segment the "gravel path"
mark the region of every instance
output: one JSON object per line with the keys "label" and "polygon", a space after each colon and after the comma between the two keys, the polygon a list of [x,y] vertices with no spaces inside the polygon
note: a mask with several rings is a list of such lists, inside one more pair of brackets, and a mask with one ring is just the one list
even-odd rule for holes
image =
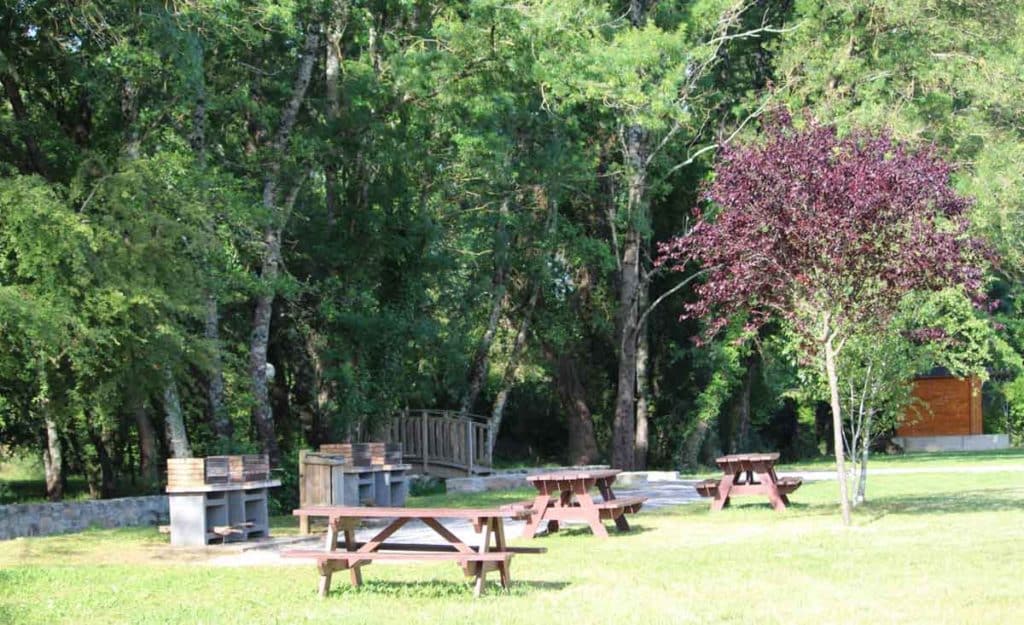
{"label": "gravel path", "polygon": [[[214,556],[205,563],[215,566],[277,565],[310,565],[308,560],[282,558],[279,552],[299,548],[316,548],[322,545],[323,534],[309,536],[295,536],[271,539],[260,542],[222,546],[212,546],[206,549]],[[673,480],[652,482],[632,488],[615,489],[619,497],[644,496],[648,498],[643,510],[650,510],[692,503],[700,500],[693,486],[697,480]],[[438,536],[434,531],[418,521],[412,521],[395,535],[395,542],[425,543],[438,542]],[[470,522],[465,520],[451,520],[444,525],[469,545],[479,543],[480,535],[475,532]],[[506,532],[510,538],[518,537],[526,522],[520,521],[506,521]],[[380,527],[366,527],[357,531],[357,540],[366,541],[380,531]],[[227,554],[221,550],[231,550]]]}

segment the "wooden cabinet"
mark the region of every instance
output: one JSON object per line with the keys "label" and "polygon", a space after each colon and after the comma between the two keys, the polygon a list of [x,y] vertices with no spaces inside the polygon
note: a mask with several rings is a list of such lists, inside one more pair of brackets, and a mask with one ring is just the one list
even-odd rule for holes
{"label": "wooden cabinet", "polygon": [[975,377],[962,379],[949,376],[936,376],[915,378],[913,394],[917,401],[909,407],[904,421],[897,431],[897,435],[906,437],[921,436],[942,436],[975,435],[983,433],[982,412],[981,381]]}

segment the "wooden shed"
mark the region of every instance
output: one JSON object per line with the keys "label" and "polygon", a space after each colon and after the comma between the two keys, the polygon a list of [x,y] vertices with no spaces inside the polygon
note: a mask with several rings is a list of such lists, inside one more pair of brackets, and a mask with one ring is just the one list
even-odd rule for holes
{"label": "wooden shed", "polygon": [[978,377],[959,378],[948,375],[928,375],[915,378],[913,392],[914,396],[926,405],[917,404],[909,407],[905,421],[897,430],[897,435],[901,437],[967,436],[983,434],[981,381]]}

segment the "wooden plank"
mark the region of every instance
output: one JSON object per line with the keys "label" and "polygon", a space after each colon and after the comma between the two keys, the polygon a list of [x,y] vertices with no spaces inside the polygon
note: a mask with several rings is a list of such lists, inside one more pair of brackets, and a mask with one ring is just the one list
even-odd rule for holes
{"label": "wooden plank", "polygon": [[510,551],[498,551],[463,553],[465,552],[421,552],[417,551],[399,552],[394,551],[382,552],[357,552],[341,551],[327,552],[319,550],[290,550],[281,553],[281,557],[292,558],[345,561],[349,563],[366,560],[409,561],[424,561],[491,562],[503,561],[512,557],[514,553]]}
{"label": "wooden plank", "polygon": [[647,498],[638,496],[634,497],[618,498],[608,501],[599,502],[594,504],[597,509],[612,509],[629,507],[646,502]]}
{"label": "wooden plank", "polygon": [[[377,546],[377,551],[403,551],[426,552],[457,553],[461,552],[454,545],[445,543],[416,543],[390,542],[384,541]],[[547,553],[547,547],[532,547],[508,546],[498,550],[519,554],[537,555]],[[356,550],[364,546],[367,542],[355,541],[349,549]],[[474,552],[480,550],[478,545],[466,545]],[[321,550],[316,553],[323,553]]]}
{"label": "wooden plank", "polygon": [[526,480],[532,482],[554,481],[565,482],[572,482],[583,479],[604,479],[614,477],[618,475],[620,471],[616,469],[599,469],[595,470],[569,470],[554,472],[535,474],[526,476]]}
{"label": "wooden plank", "polygon": [[[974,379],[962,379],[951,377],[927,377],[915,379],[912,394],[920,403],[916,402],[908,407],[905,420],[897,430],[897,435],[904,436],[968,435],[980,432],[980,422],[981,416],[980,395],[975,399],[973,392]],[[979,432],[973,432],[976,426]]]}
{"label": "wooden plank", "polygon": [[314,506],[306,506],[293,510],[294,517],[303,515],[338,518],[406,518],[410,519],[431,518],[458,518],[465,519],[488,518],[520,518],[520,512],[511,509],[491,508],[412,508],[390,507]]}

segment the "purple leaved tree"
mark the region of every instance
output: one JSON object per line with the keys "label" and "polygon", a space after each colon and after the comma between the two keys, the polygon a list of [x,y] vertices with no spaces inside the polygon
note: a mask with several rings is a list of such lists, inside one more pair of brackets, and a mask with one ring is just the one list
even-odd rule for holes
{"label": "purple leaved tree", "polygon": [[851,332],[885,328],[904,295],[911,291],[939,289],[958,284],[981,298],[983,246],[967,234],[967,200],[956,193],[951,184],[952,169],[931,147],[915,151],[888,135],[857,131],[840,138],[834,128],[812,123],[797,130],[784,115],[766,129],[762,143],[725,149],[706,195],[711,210],[689,234],[661,244],[659,261],[683,272],[691,261],[705,268],[706,280],[695,287],[696,300],[685,308],[684,316],[707,319],[706,338],[714,335],[736,314],[746,315],[752,329],[775,317],[789,322],[802,339],[808,362],[822,356],[830,391],[836,459],[843,523],[850,523],[836,363]]}

